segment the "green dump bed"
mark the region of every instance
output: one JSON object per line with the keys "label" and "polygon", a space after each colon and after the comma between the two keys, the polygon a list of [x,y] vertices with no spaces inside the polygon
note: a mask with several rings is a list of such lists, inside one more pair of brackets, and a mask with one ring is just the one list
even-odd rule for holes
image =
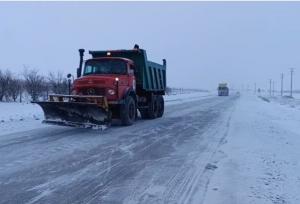
{"label": "green dump bed", "polygon": [[104,57],[120,57],[129,59],[133,61],[135,65],[135,73],[136,79],[137,91],[155,92],[159,92],[163,94],[165,93],[166,85],[166,62],[167,61],[163,60],[163,65],[153,62],[147,60],[146,50],[141,49],[135,49],[131,50],[118,50],[96,51],[89,51],[93,58]]}

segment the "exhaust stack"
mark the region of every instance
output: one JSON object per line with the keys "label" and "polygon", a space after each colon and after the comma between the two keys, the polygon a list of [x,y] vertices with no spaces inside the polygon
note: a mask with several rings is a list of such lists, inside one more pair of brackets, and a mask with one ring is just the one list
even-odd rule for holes
{"label": "exhaust stack", "polygon": [[80,61],[79,66],[77,70],[77,78],[81,77],[82,72],[83,58],[85,50],[83,49],[79,49]]}

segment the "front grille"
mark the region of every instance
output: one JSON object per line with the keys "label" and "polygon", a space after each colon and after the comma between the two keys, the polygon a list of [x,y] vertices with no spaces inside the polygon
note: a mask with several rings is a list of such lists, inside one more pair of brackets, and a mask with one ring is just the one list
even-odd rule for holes
{"label": "front grille", "polygon": [[105,94],[105,88],[95,88],[91,87],[93,88],[85,88],[81,90],[82,94],[85,95],[99,95],[104,96]]}

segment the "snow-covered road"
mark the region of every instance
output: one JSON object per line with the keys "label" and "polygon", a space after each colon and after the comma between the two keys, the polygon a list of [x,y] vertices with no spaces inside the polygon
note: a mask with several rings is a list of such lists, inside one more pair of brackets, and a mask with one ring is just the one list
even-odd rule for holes
{"label": "snow-covered road", "polygon": [[218,97],[213,96],[194,100],[166,106],[166,115],[160,119],[146,121],[140,120],[134,125],[130,127],[124,127],[114,126],[105,131],[101,131],[51,126],[40,126],[36,129],[8,134],[1,134],[0,139],[0,203],[177,203],[198,203],[203,197],[207,183],[215,167],[212,162],[217,153],[216,151],[226,136],[231,114],[234,109],[234,105],[238,97]]}
{"label": "snow-covered road", "polygon": [[[2,123],[0,135],[0,203],[103,203],[116,204],[120,203],[133,204],[137,203],[162,204],[166,203],[199,204],[252,204],[278,204],[287,203],[296,204],[300,203],[300,149],[300,130],[299,126],[300,112],[298,104],[288,105],[290,98],[285,102],[269,99],[269,102],[256,96],[245,93],[240,96],[220,97],[212,96],[194,96],[189,99],[170,98],[163,118],[148,121],[138,120],[133,126],[123,127],[116,125],[104,131],[41,125],[39,120],[9,121]],[[12,129],[13,123],[18,128]]]}

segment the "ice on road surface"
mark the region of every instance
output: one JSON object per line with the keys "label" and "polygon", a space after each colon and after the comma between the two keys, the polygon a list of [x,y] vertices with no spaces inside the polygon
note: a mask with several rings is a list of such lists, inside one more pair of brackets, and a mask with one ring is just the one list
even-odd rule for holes
{"label": "ice on road surface", "polygon": [[[8,121],[2,123],[0,137],[0,203],[126,203],[130,204],[139,203],[221,203],[299,203],[300,175],[299,157],[300,133],[299,123],[300,117],[300,110],[275,102],[267,102],[256,96],[247,94],[218,97],[208,93],[195,95],[167,97],[165,114],[163,118],[152,120],[138,120],[133,126],[125,127],[114,125],[105,131],[41,125],[41,120]],[[17,130],[6,128],[4,124],[13,126],[15,122]]]}

